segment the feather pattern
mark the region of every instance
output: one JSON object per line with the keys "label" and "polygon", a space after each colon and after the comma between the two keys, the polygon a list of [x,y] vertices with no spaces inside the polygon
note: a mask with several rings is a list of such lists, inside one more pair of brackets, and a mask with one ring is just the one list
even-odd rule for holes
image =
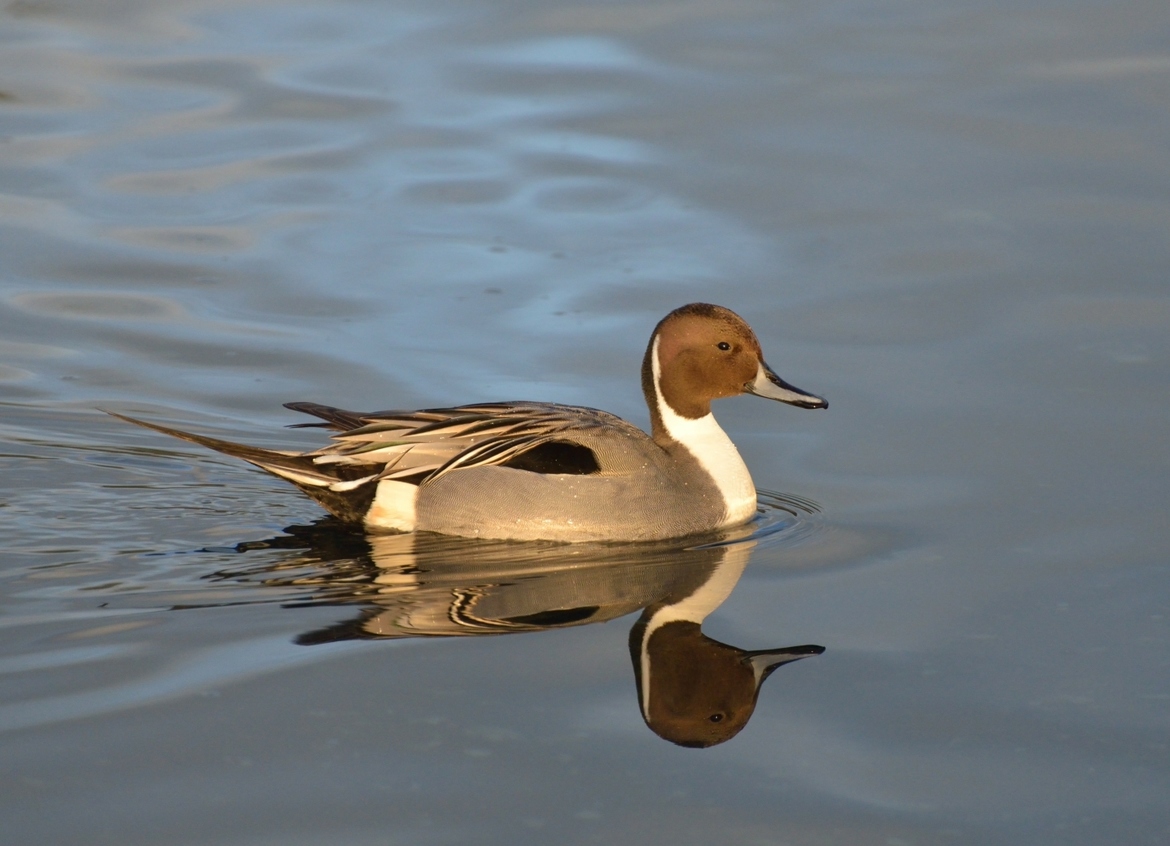
{"label": "feather pattern", "polygon": [[290,403],[286,407],[318,417],[324,422],[306,425],[333,429],[331,443],[315,451],[303,453],[268,450],[195,434],[111,412],[113,416],[241,459],[289,481],[342,519],[361,523],[383,481],[404,482],[422,487],[458,469],[503,465],[544,444],[559,440],[575,443],[591,434],[623,432],[645,438],[639,429],[613,415],[594,409],[535,402],[514,402],[411,411],[354,412],[314,403]]}
{"label": "feather pattern", "polygon": [[291,403],[287,407],[323,418],[326,426],[337,430],[330,444],[305,456],[322,469],[330,465],[383,465],[371,480],[418,478],[421,486],[457,469],[502,465],[539,446],[558,440],[575,441],[584,434],[626,429],[633,436],[643,436],[640,430],[616,416],[600,410],[549,403],[508,402],[411,411],[386,411],[362,414],[309,403]]}

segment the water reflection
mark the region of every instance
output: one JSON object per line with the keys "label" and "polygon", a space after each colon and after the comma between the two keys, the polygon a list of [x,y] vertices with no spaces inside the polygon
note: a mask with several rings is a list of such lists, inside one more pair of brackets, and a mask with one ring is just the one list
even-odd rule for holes
{"label": "water reflection", "polygon": [[238,552],[275,548],[303,550],[301,555],[257,566],[220,570],[212,578],[305,591],[304,597],[290,605],[355,605],[357,613],[332,625],[302,633],[296,641],[305,646],[352,639],[476,636],[531,632],[602,622],[642,611],[630,632],[629,645],[640,710],[647,725],[658,735],[682,746],[703,747],[721,743],[736,735],[752,716],[762,683],[781,665],[825,651],[822,646],[808,645],[751,651],[716,641],[702,633],[702,622],[731,595],[759,542],[795,531],[800,522],[798,500],[764,493],[758,521],[704,539],[660,544],[566,544],[478,540],[426,534],[366,535],[352,532],[329,517],[311,526],[290,527],[286,536],[238,545]]}

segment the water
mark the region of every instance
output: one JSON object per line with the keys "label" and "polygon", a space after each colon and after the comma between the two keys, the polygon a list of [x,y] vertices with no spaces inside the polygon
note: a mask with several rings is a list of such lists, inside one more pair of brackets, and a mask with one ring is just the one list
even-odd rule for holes
{"label": "water", "polygon": [[[0,10],[0,431],[4,442],[0,584],[0,843],[331,843],[1156,844],[1170,839],[1168,549],[1170,326],[1170,59],[1164,3],[645,3],[82,2],[17,0]],[[364,409],[526,398],[596,405],[644,423],[636,370],[651,326],[673,306],[713,300],[746,316],[780,375],[832,402],[815,415],[745,397],[716,407],[761,487],[792,495],[767,502],[755,535],[705,550],[580,552],[390,549],[331,528],[296,491],[231,460],[106,417],[103,407],[274,448],[317,443],[280,404],[305,399]],[[658,737],[643,720],[629,641],[640,607],[727,569],[726,556],[743,571],[702,623],[704,636],[745,651],[814,643],[827,651],[776,671],[739,735],[707,749],[682,748]],[[480,624],[532,628],[502,637],[425,637],[453,594],[481,597]]]}

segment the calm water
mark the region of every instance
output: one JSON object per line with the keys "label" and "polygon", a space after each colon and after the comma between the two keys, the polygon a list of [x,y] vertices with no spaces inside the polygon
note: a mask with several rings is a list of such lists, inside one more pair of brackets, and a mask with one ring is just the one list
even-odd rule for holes
{"label": "calm water", "polygon": [[[1161,844],[1170,840],[1170,449],[1170,21],[1163,0],[1036,2],[439,2],[16,0],[0,9],[0,533],[0,842],[15,844],[880,844]],[[637,368],[650,328],[668,310],[693,299],[720,302],[747,317],[779,373],[832,402],[817,415],[745,397],[715,409],[768,496],[755,525],[712,546],[578,549],[365,538],[338,530],[292,488],[238,463],[102,415],[103,407],[274,448],[317,443],[280,404],[305,399],[364,409],[521,398],[592,404],[644,423]],[[649,616],[697,590],[704,596],[704,628],[674,650],[683,667],[720,667],[728,655],[804,644],[827,647],[769,678],[739,735],[701,750],[662,740],[642,712],[693,695],[638,640]],[[751,684],[731,703],[750,714]]]}

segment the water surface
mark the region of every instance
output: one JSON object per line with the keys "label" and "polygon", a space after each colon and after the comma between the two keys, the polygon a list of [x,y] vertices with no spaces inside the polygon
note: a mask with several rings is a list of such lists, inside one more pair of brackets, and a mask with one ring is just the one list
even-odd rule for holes
{"label": "water surface", "polygon": [[[0,591],[0,841],[7,843],[330,843],[1157,844],[1170,837],[1168,566],[1170,323],[1170,60],[1163,3],[827,3],[283,2],[18,0],[0,10],[0,431],[3,441]],[[746,651],[817,643],[826,653],[778,670],[739,735],[707,749],[680,748],[647,729],[631,662],[630,633],[641,611],[572,587],[591,602],[483,617],[527,621],[535,630],[497,637],[309,637],[372,617],[439,577],[384,566],[368,540],[320,528],[320,510],[289,487],[231,460],[107,418],[102,407],[273,448],[318,443],[280,403],[308,399],[362,410],[532,398],[600,406],[644,424],[637,369],[651,327],[668,310],[695,299],[728,305],[752,322],[777,372],[832,402],[817,415],[743,397],[715,408],[762,487],[816,506],[766,511],[735,588],[703,621],[704,636]],[[630,572],[679,573],[695,558],[633,561]]]}

